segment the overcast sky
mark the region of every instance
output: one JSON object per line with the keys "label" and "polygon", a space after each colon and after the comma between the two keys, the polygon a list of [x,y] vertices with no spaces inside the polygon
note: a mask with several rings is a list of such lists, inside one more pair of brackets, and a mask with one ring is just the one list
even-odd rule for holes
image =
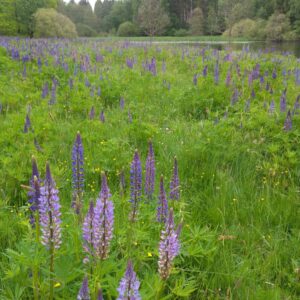
{"label": "overcast sky", "polygon": [[[94,6],[97,0],[89,0],[89,2],[91,5],[94,10]],[[71,0],[63,0],[67,3]],[[76,4],[77,3],[81,0],[75,0]]]}

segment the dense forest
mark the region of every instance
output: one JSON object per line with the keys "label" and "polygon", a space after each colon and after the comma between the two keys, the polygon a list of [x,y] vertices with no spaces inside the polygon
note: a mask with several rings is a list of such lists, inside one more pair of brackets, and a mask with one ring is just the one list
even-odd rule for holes
{"label": "dense forest", "polygon": [[94,36],[117,35],[121,36],[160,35],[176,36],[195,35],[223,35],[231,37],[244,37],[262,40],[266,39],[275,40],[295,40],[300,38],[300,0],[294,0],[125,0],[121,1],[111,0],[98,0],[93,9],[88,0],[81,0],[77,3],[73,0],[67,3],[62,0],[1,0],[0,9],[0,35],[42,36]]}

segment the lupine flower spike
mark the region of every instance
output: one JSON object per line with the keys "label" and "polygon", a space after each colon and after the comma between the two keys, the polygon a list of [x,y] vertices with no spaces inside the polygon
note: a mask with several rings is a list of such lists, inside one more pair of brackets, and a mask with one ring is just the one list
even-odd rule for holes
{"label": "lupine flower spike", "polygon": [[[94,205],[93,201],[91,201],[89,207],[89,209],[83,223],[82,229],[83,233],[83,246],[84,250],[89,256],[94,257],[95,255],[95,242],[96,228],[94,228],[94,220],[95,216],[94,211]],[[89,257],[85,257],[87,258],[84,258],[84,263],[90,262]]]}
{"label": "lupine flower spike", "polygon": [[104,300],[103,296],[102,291],[103,290],[99,289],[97,295],[97,300]]}
{"label": "lupine flower spike", "polygon": [[178,158],[174,157],[174,161],[173,172],[172,179],[170,185],[170,199],[175,200],[179,200],[180,195],[179,186],[179,181],[178,166],[177,159]]}
{"label": "lupine flower spike", "polygon": [[292,128],[292,121],[290,109],[287,114],[287,116],[284,123],[284,130],[286,131],[290,131]]}
{"label": "lupine flower spike", "polygon": [[77,132],[76,140],[75,140],[72,151],[72,170],[73,178],[72,183],[73,193],[72,206],[75,210],[77,214],[79,214],[81,209],[82,203],[82,199],[84,183],[84,169],[83,164],[84,166],[83,148],[81,136],[79,132]]}
{"label": "lupine flower spike", "polygon": [[152,142],[153,141],[149,140],[149,146],[148,155],[146,161],[146,165],[145,184],[145,193],[149,200],[150,199],[151,199],[153,195],[155,182],[155,160]]}
{"label": "lupine flower spike", "polygon": [[33,227],[35,223],[34,213],[39,209],[40,188],[40,179],[36,160],[34,156],[32,156],[32,176],[30,180],[30,185],[31,189],[28,193],[29,200],[28,201],[30,204],[30,212],[31,210],[30,219],[30,223]]}
{"label": "lupine flower spike", "polygon": [[164,187],[163,175],[162,177],[161,175],[160,182],[160,187],[159,200],[157,214],[157,221],[160,222],[165,222],[167,218],[168,212],[168,204],[166,194]]}
{"label": "lupine flower spike", "polygon": [[136,221],[137,217],[138,203],[139,203],[141,199],[142,179],[142,171],[141,164],[138,152],[136,149],[133,160],[131,164],[130,173],[130,201],[132,205],[132,210],[130,216],[130,220],[132,221]]}
{"label": "lupine flower spike", "polygon": [[55,249],[60,248],[61,242],[61,217],[59,199],[58,195],[58,191],[56,188],[55,183],[51,175],[49,163],[47,163],[46,168],[46,174],[44,184],[44,186],[40,188],[39,209],[39,216],[41,232],[42,235],[41,240],[42,244],[49,250],[50,256],[50,265],[49,263],[50,271],[49,269],[50,278],[49,282],[50,284],[50,288],[49,299],[52,300],[54,292],[54,280],[53,276],[54,272],[54,257]]}
{"label": "lupine flower spike", "polygon": [[52,246],[56,249],[60,248],[61,242],[61,217],[59,200],[58,193],[55,183],[51,175],[49,163],[47,163],[46,168],[46,175],[45,179],[44,184],[40,189],[39,208],[40,220],[40,224],[42,235],[42,244],[46,246],[49,250]]}
{"label": "lupine flower spike", "polygon": [[175,230],[173,213],[173,209],[170,210],[167,222],[165,224],[165,229],[161,233],[159,248],[159,254],[158,269],[161,279],[165,280],[169,277],[170,273],[173,263],[174,258],[178,255],[180,248],[179,236],[181,229],[181,225]]}
{"label": "lupine flower spike", "polygon": [[83,281],[82,285],[77,296],[77,300],[88,300],[92,299],[90,297],[90,293],[88,285],[88,280],[86,276]]}
{"label": "lupine flower spike", "polygon": [[114,215],[114,207],[112,201],[110,200],[111,194],[107,182],[106,174],[102,173],[101,191],[96,203],[95,210],[95,214],[93,227],[95,231],[95,245],[96,255],[102,260],[107,259],[108,255],[110,243],[113,235]]}
{"label": "lupine flower spike", "polygon": [[140,282],[139,281],[133,269],[132,263],[133,262],[129,261],[125,273],[124,277],[121,280],[118,289],[119,295],[117,299],[118,300],[140,300],[141,298],[139,291]]}

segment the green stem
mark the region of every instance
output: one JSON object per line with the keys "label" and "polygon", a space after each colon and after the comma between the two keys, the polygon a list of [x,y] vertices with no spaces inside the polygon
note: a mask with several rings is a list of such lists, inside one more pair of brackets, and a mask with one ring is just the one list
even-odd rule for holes
{"label": "green stem", "polygon": [[164,291],[165,286],[165,282],[166,281],[162,280],[160,281],[160,285],[156,295],[155,300],[160,300],[162,295]]}
{"label": "green stem", "polygon": [[50,247],[50,291],[49,300],[53,300],[54,292],[54,247],[53,242],[51,242]]}
{"label": "green stem", "polygon": [[[38,274],[39,270],[38,266],[35,264],[34,263],[33,270],[33,286],[34,300],[38,300],[39,298],[39,278]],[[40,236],[39,217],[38,212],[36,212],[35,217],[35,232],[36,250],[39,244]]]}

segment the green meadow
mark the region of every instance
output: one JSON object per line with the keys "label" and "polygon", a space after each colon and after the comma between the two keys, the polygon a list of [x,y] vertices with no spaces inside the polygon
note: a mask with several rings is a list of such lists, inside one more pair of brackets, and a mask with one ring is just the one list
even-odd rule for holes
{"label": "green meadow", "polygon": [[[259,300],[300,299],[300,223],[299,216],[300,162],[300,99],[300,61],[292,55],[276,52],[252,51],[246,47],[241,51],[218,51],[206,46],[155,45],[114,40],[106,41],[91,39],[66,40],[62,39],[38,40],[0,38],[0,295],[0,299],[48,299],[50,284],[54,285],[54,299],[76,299],[84,277],[87,276],[92,299],[96,299],[96,290],[101,287],[104,299],[117,299],[119,283],[125,272],[127,261],[131,259],[140,284],[141,299],[248,299]],[[31,175],[31,156],[36,158],[41,178],[45,179],[45,164],[49,162],[61,205],[61,247],[55,252],[53,273],[49,274],[49,251],[39,240],[39,226],[32,227],[29,222],[28,188]],[[114,228],[108,258],[94,261],[92,273],[89,264],[84,263],[82,223],[91,200],[95,201],[101,189],[101,171],[106,173],[114,207]],[[163,281],[158,274],[159,240],[164,224],[156,221],[160,174],[163,175],[169,208],[173,208],[176,226],[182,221],[179,254],[174,260],[169,278]],[[72,149],[78,130],[81,134],[84,151],[84,179],[82,215],[78,216],[71,207],[72,195]],[[138,219],[133,224],[128,217],[131,209],[130,196],[130,166],[136,148],[142,162],[142,198],[139,204]],[[149,138],[153,144],[156,171],[154,196],[149,201],[144,194],[145,165]],[[177,156],[180,184],[180,197],[179,201],[169,199],[174,156]],[[124,170],[125,177],[125,190],[120,191],[120,174]],[[49,93],[42,98],[42,89],[48,82]],[[26,115],[30,118],[30,126],[24,131]],[[101,110],[106,120],[100,121]],[[119,104],[124,98],[124,108]],[[91,115],[92,106],[95,114]]]}

